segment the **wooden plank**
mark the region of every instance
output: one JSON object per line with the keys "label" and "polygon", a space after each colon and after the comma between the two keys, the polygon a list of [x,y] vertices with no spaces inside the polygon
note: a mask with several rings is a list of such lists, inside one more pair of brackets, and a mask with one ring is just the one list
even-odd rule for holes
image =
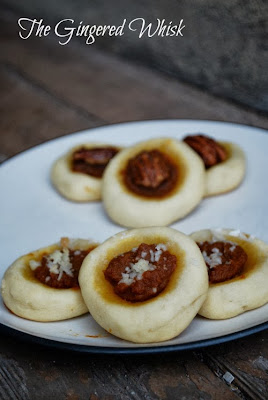
{"label": "wooden plank", "polygon": [[22,42],[18,35],[17,14],[2,12],[1,25],[3,33],[1,37],[1,49],[0,60],[7,65],[13,67],[28,79],[43,87],[54,96],[109,122],[115,122],[131,120],[174,118],[208,119],[240,122],[261,127],[268,127],[268,123],[266,118],[248,109],[242,108],[223,100],[205,93],[189,85],[184,84],[163,74],[149,69],[138,63],[132,64],[111,54],[100,51],[96,46],[87,46],[75,40],[70,41],[67,46],[60,46],[57,42],[57,38],[50,36],[43,38],[30,38]]}
{"label": "wooden plank", "polygon": [[218,376],[228,384],[232,390],[239,390],[247,398],[258,400],[266,400],[268,396],[268,332],[266,331],[251,336],[247,338],[242,339],[209,349],[198,353],[199,359],[206,363],[214,372]]}
{"label": "wooden plank", "polygon": [[26,376],[24,371],[18,364],[15,360],[6,359],[0,356],[0,398],[4,400],[10,399],[11,400],[30,400],[29,393],[29,389],[26,382]]}
{"label": "wooden plank", "polygon": [[[66,399],[130,400],[189,399],[219,399],[234,400],[239,398],[237,393],[231,391],[227,385],[211,372],[209,368],[195,356],[193,352],[180,353],[149,356],[109,356],[80,354],[60,351],[53,349],[48,349],[34,345],[21,345],[17,343],[10,337],[0,341],[0,353],[5,352],[5,362],[0,354],[0,356],[0,378],[3,368],[10,370],[10,379],[5,384],[8,394],[14,392],[19,379],[25,386],[25,392],[33,399],[34,393],[38,393],[38,399],[45,400],[49,398]],[[12,400],[17,397],[0,397],[4,400]],[[23,377],[19,376],[23,370]]]}
{"label": "wooden plank", "polygon": [[0,85],[1,89],[0,104],[0,109],[1,117],[0,121],[1,143],[1,152],[4,156],[9,156],[50,139],[84,129],[105,124],[102,120],[72,108],[69,105],[59,101],[42,89],[32,85],[32,83],[24,79],[12,70],[6,67],[0,66]]}

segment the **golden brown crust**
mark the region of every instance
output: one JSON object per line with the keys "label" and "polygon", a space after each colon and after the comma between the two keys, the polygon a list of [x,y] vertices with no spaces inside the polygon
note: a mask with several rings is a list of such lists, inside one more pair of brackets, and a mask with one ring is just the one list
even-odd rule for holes
{"label": "golden brown crust", "polygon": [[[18,316],[35,321],[57,321],[72,318],[83,314],[88,311],[83,299],[79,288],[61,289],[50,287],[40,282],[35,276],[29,265],[30,260],[40,260],[43,254],[50,253],[60,248],[59,244],[55,244],[32,252],[17,259],[6,271],[1,286],[3,300],[8,309]],[[83,249],[90,246],[95,245],[91,242],[79,239],[75,239],[71,245],[73,249]]]}
{"label": "golden brown crust", "polygon": [[242,149],[237,145],[233,143],[221,142],[220,143],[226,150],[228,155],[227,159],[223,162],[216,165],[210,168],[206,172],[206,183],[205,196],[211,196],[228,192],[233,190],[240,185],[245,175],[246,167],[246,162],[245,155]]}
{"label": "golden brown crust", "polygon": [[205,176],[205,197],[221,194],[234,190],[242,181],[244,177],[246,168],[246,162],[243,150],[236,144],[228,142],[216,141],[210,138],[205,137],[202,135],[198,135],[194,136],[190,136],[184,139],[188,146],[193,148],[203,161],[207,168]]}
{"label": "golden brown crust", "polygon": [[[105,171],[103,179],[102,196],[105,209],[110,218],[121,225],[129,227],[160,226],[167,225],[185,216],[197,206],[203,197],[205,173],[204,166],[199,156],[188,146],[182,142],[169,138],[158,138],[139,143],[120,152],[109,164]],[[159,150],[172,160],[177,167],[178,173],[178,177],[175,187],[169,192],[162,196],[146,197],[135,193],[127,188],[124,182],[124,172],[130,159],[138,155],[143,151],[151,151],[153,150]]]}
{"label": "golden brown crust", "polygon": [[[198,311],[206,296],[208,287],[208,280],[205,263],[197,246],[191,238],[173,229],[164,227],[134,229],[122,232],[110,238],[88,255],[81,268],[79,278],[82,294],[92,316],[102,327],[111,333],[123,339],[138,343],[144,343],[157,342],[170,339],[176,336],[188,326]],[[105,278],[103,272],[111,260],[116,256],[137,247],[142,242],[147,244],[162,243],[166,245],[169,252],[177,257],[177,265],[166,288],[157,296],[145,301],[133,303],[122,299],[113,291],[113,287]]]}
{"label": "golden brown crust", "polygon": [[101,192],[102,178],[96,177],[80,172],[76,172],[72,170],[72,160],[74,152],[82,148],[88,149],[107,148],[109,145],[102,143],[85,143],[75,147],[56,161],[52,167],[51,172],[51,180],[54,186],[61,195],[70,200],[80,202],[84,202],[96,200],[101,200]]}
{"label": "golden brown crust", "polygon": [[241,233],[236,230],[224,229],[212,230],[207,229],[195,232],[190,236],[197,242],[216,240],[214,239],[231,241],[237,244],[243,248],[247,254],[248,259],[244,267],[243,273],[238,276],[224,282],[214,284],[210,284],[207,297],[199,312],[199,314],[207,318],[214,319],[225,319],[233,317],[246,311],[260,307],[268,302],[268,288],[267,284],[268,278],[268,245],[259,239],[254,238],[249,235]]}

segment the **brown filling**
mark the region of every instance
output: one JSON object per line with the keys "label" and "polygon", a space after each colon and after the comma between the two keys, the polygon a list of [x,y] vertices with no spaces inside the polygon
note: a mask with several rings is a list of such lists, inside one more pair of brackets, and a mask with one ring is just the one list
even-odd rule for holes
{"label": "brown filling", "polygon": [[78,172],[93,176],[99,178],[101,178],[107,165],[112,158],[117,154],[119,150],[114,147],[99,147],[88,149],[83,147],[73,152],[72,157],[72,169],[74,172]]}
{"label": "brown filling", "polygon": [[208,269],[209,281],[211,283],[217,283],[226,281],[231,279],[241,274],[248,258],[246,252],[239,245],[232,243],[220,241],[214,242],[212,243],[206,241],[202,243],[197,243],[204,257]]}
{"label": "brown filling", "polygon": [[72,265],[72,276],[67,274],[68,273],[63,272],[62,276],[59,280],[59,275],[51,272],[47,265],[48,261],[48,255],[43,255],[41,262],[41,266],[36,268],[34,271],[34,275],[38,280],[47,285],[54,288],[66,289],[67,288],[79,287],[78,278],[79,271],[81,266],[84,259],[92,249],[88,250],[69,250],[69,258]]}
{"label": "brown filling", "polygon": [[124,172],[125,183],[128,189],[139,195],[142,195],[148,197],[160,197],[169,193],[175,186],[177,182],[178,176],[177,168],[168,157],[168,156],[158,150],[152,150],[148,151],[143,151],[136,155],[134,158],[130,159]]}
{"label": "brown filling", "polygon": [[[167,250],[163,250],[160,255],[158,261],[152,261],[152,253],[156,254],[157,250],[155,244],[149,245],[143,243],[137,248],[122,254],[112,259],[104,272],[106,280],[110,282],[114,289],[114,292],[123,299],[132,302],[144,301],[156,296],[165,289],[177,264],[176,256],[172,255]],[[130,265],[135,265],[140,259],[149,261],[151,270],[146,271],[133,278],[133,282],[128,284],[120,282],[123,278],[122,274],[125,274],[128,269],[131,269],[129,276],[131,276],[131,272],[134,268]]]}
{"label": "brown filling", "polygon": [[202,159],[205,165],[206,170],[207,169],[217,164],[226,160],[227,158],[227,153],[223,146],[211,138],[203,135],[195,135],[191,136],[184,137],[184,142],[186,142]]}

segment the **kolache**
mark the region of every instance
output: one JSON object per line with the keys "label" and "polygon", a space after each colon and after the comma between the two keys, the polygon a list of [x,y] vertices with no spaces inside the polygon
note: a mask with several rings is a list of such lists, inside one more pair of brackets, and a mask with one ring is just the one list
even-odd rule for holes
{"label": "kolache", "polygon": [[196,241],[201,251],[207,266],[209,279],[209,288],[207,297],[198,314],[210,319],[225,319],[233,317],[253,309],[260,307],[268,302],[268,245],[262,241],[238,230],[224,229],[220,229],[212,230],[206,229],[192,233],[191,237]]}
{"label": "kolache", "polygon": [[32,320],[41,322],[62,320],[72,318],[87,313],[88,310],[81,295],[78,280],[78,276],[81,265],[84,259],[97,245],[96,243],[82,239],[74,239],[62,238],[60,242],[32,252],[17,259],[7,270],[2,281],[2,294],[3,300],[7,308],[15,314],[21,317]]}
{"label": "kolache", "polygon": [[205,186],[204,197],[225,193],[233,190],[240,185],[245,175],[246,162],[244,153],[240,146],[234,143],[217,141],[212,138],[202,134],[187,135],[183,140],[183,141],[197,153],[202,160],[206,169],[205,178]]}
{"label": "kolache", "polygon": [[106,330],[117,337],[137,343],[147,343],[168,340],[180,334],[191,322],[200,308],[206,297],[208,288],[208,277],[205,263],[199,248],[191,238],[176,230],[165,227],[153,227],[149,228],[141,228],[124,231],[110,238],[89,254],[82,265],[79,276],[79,281],[83,297],[93,318]]}
{"label": "kolache", "polygon": [[74,201],[80,202],[97,200],[101,200],[101,195],[102,175],[110,160],[120,151],[119,147],[101,143],[86,143],[73,148],[66,154],[55,161],[51,170],[51,180],[56,190],[67,199]]}
{"label": "kolache", "polygon": [[103,178],[102,193],[103,205],[109,217],[115,222],[123,226],[130,227],[164,226],[176,221],[190,213],[193,209],[197,207],[204,194],[205,176],[205,170],[202,160],[187,144],[171,138],[157,138],[145,141],[124,149],[115,157],[111,161],[105,170]]}

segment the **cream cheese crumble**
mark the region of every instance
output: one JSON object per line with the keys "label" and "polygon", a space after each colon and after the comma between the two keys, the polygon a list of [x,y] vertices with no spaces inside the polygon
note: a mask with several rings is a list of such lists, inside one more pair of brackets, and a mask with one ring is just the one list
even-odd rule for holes
{"label": "cream cheese crumble", "polygon": [[[163,252],[167,250],[166,244],[161,243],[156,245],[156,250],[154,251],[150,249],[150,261],[144,259],[149,254],[145,251],[141,251],[141,258],[135,263],[131,263],[127,266],[122,274],[122,279],[118,283],[123,283],[127,285],[131,285],[135,280],[141,280],[144,272],[148,271],[152,271],[156,269],[156,266],[152,264],[159,261],[161,256]],[[137,246],[130,251],[134,252],[137,250]]]}

